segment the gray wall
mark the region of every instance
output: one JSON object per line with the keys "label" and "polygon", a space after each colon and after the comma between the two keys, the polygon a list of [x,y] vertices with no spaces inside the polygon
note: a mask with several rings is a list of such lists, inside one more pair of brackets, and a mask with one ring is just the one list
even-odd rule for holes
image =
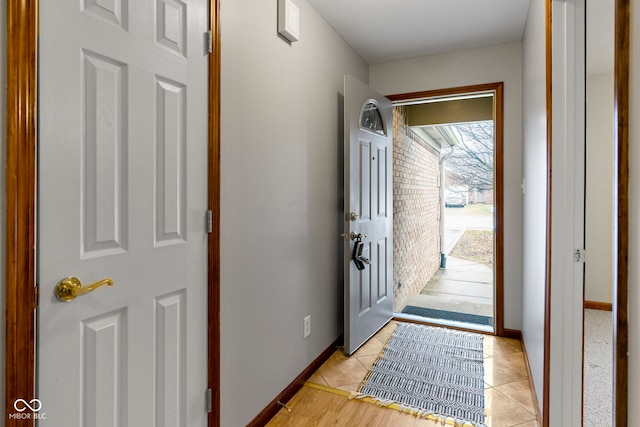
{"label": "gray wall", "polygon": [[[351,74],[367,83],[369,66],[302,0],[295,1],[300,8],[300,40],[290,45],[276,35],[276,1],[247,0],[240,2],[222,2],[222,63],[221,156],[222,160],[221,229],[221,423],[225,426],[244,426],[342,333],[342,263],[340,234],[342,230],[342,127],[343,74]],[[311,314],[311,336],[303,340],[303,317]]]}
{"label": "gray wall", "polygon": [[505,328],[521,330],[522,295],[521,291],[522,269],[522,195],[520,186],[522,174],[521,162],[522,150],[521,110],[522,106],[522,44],[519,42],[485,48],[442,54],[374,65],[370,67],[370,83],[373,88],[386,95],[487,83],[504,81],[505,122],[504,155],[504,186],[505,221],[504,225],[505,245],[504,249],[505,309]]}
{"label": "gray wall", "polygon": [[524,142],[523,163],[525,186],[523,217],[524,224],[523,235],[523,273],[522,277],[523,295],[522,309],[523,335],[539,403],[542,404],[544,357],[544,339],[546,252],[546,223],[547,173],[546,90],[545,15],[544,2],[532,1],[530,7],[523,42],[524,47],[523,68],[523,132]]}
{"label": "gray wall", "polygon": [[[6,133],[6,72],[6,7],[0,5],[0,46],[2,46],[0,56],[0,163],[1,167],[0,174],[0,278],[0,283],[4,283],[5,279],[5,272],[6,204],[5,179],[6,174],[5,163],[5,159],[6,143],[5,139]],[[4,402],[5,398],[5,373],[4,369],[5,365],[5,324],[6,318],[4,314],[0,318],[0,354],[0,401]],[[4,285],[0,289],[0,313],[5,313],[5,298]],[[4,405],[0,405],[0,419],[5,419],[4,409]]]}
{"label": "gray wall", "polygon": [[586,130],[586,196],[585,213],[586,227],[585,246],[587,254],[585,265],[585,300],[608,303],[612,302],[612,255],[613,150],[613,73],[587,75]]}

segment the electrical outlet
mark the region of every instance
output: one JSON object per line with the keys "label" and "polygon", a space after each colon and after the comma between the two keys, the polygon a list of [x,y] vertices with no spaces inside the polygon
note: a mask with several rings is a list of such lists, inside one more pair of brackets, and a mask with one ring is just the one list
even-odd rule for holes
{"label": "electrical outlet", "polygon": [[303,323],[303,338],[305,338],[305,339],[310,336],[311,332],[311,319],[310,315],[309,315],[304,318]]}

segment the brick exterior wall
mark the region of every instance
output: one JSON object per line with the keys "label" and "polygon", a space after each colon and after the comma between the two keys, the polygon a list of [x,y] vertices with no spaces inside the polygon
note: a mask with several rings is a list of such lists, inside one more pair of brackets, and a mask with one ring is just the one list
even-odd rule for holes
{"label": "brick exterior wall", "polygon": [[404,306],[403,302],[406,296],[419,293],[440,266],[440,244],[439,221],[440,214],[439,191],[439,153],[420,138],[406,124],[404,107],[394,107],[393,118],[393,187],[394,243],[393,247],[394,263],[393,271],[394,287],[394,310],[399,310]]}

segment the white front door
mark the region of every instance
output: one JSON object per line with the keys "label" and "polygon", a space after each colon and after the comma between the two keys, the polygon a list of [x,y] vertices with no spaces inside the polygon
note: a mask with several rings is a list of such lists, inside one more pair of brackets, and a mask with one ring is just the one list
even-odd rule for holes
{"label": "white front door", "polygon": [[[351,76],[345,76],[345,159],[344,163],[345,207],[345,301],[344,350],[346,354],[352,354],[393,317],[393,278],[392,258],[393,250],[392,231],[393,227],[392,216],[392,102]],[[358,252],[354,261],[354,250]]]}
{"label": "white front door", "polygon": [[[103,426],[124,427],[153,426],[206,426],[205,396],[207,385],[207,189],[208,57],[204,49],[209,13],[208,0],[88,0],[74,1],[40,0],[38,238],[38,271],[39,297],[37,343],[37,390],[43,426]],[[108,277],[114,281],[67,302],[60,302],[53,293],[59,281],[68,276],[76,276],[85,288]]]}

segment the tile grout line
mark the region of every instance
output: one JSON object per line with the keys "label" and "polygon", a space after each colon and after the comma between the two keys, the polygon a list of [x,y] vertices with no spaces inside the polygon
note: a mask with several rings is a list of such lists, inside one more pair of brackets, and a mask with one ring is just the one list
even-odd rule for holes
{"label": "tile grout line", "polygon": [[[489,388],[495,392],[508,399],[513,402],[528,413],[535,417],[536,417],[536,414],[528,409],[512,398],[496,389],[496,387],[500,387],[506,385],[512,384],[519,381],[516,381],[509,383],[498,386],[493,386]],[[522,424],[530,421],[526,421],[522,423],[519,423]]]}
{"label": "tile grout line", "polygon": [[[528,423],[532,421],[538,421],[536,414],[531,412],[531,411],[509,396],[503,393],[496,389],[496,387],[500,387],[511,384],[521,381],[525,379],[528,380],[528,375],[527,373],[526,378],[498,385],[491,385],[484,381],[489,386],[485,390],[485,399],[487,390],[492,390],[515,404],[520,408],[526,412],[534,417],[534,419],[530,421],[526,421],[511,425],[511,427],[515,427],[523,425]],[[484,358],[483,363],[492,358],[514,354],[523,352],[523,351],[515,346],[511,346],[511,351],[500,352],[500,354],[493,354],[496,352],[493,352],[488,356]]]}
{"label": "tile grout line", "polygon": [[[500,386],[491,387],[494,391],[504,397],[505,397],[520,407],[535,417],[536,416],[535,412],[536,411],[532,412],[521,404],[521,403],[509,396],[496,389],[496,387],[500,387],[518,382],[518,381],[514,381],[509,383],[498,385]],[[524,380],[519,380],[519,381],[523,381]],[[527,381],[529,380],[527,377]]]}

